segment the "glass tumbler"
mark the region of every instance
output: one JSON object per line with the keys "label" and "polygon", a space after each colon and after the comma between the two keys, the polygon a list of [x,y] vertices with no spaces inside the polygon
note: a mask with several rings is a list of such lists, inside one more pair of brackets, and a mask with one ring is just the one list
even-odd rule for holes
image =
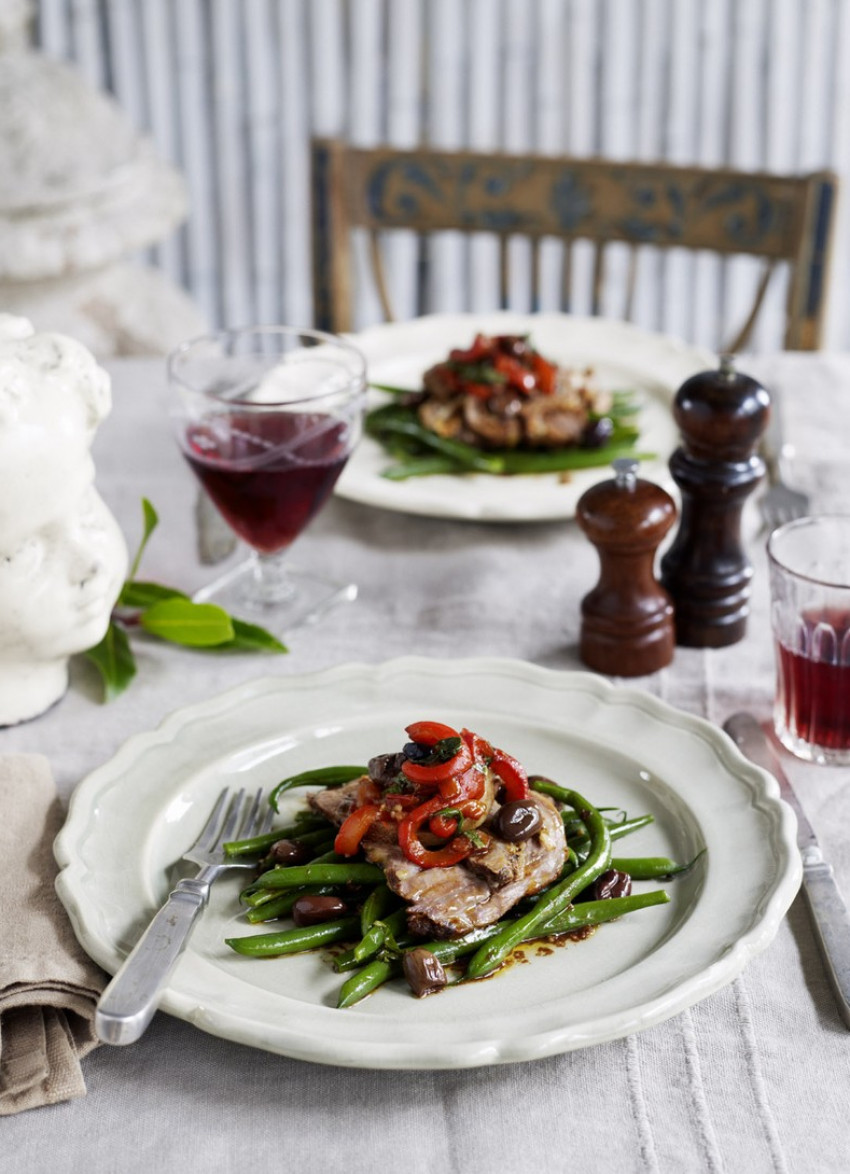
{"label": "glass tumbler", "polygon": [[768,541],[771,599],[771,619],[775,645],[777,681],[774,714],[776,733],[783,745],[798,757],[820,764],[850,765],[850,516],[821,516],[798,519],[775,530]]}

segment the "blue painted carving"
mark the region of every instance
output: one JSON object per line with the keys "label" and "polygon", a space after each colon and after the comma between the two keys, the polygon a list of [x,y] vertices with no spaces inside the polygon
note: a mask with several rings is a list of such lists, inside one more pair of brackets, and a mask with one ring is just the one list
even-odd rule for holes
{"label": "blue painted carving", "polygon": [[366,199],[369,214],[378,219],[392,218],[400,214],[402,219],[416,215],[419,211],[422,197],[442,204],[444,194],[439,182],[430,169],[414,161],[400,160],[396,161],[390,160],[376,167],[367,184]]}
{"label": "blue painted carving", "polygon": [[434,160],[424,163],[407,157],[380,161],[367,180],[366,200],[369,213],[377,222],[404,224],[423,214],[440,215],[463,230],[503,233],[541,233],[553,220],[564,235],[623,238],[646,244],[675,245],[685,239],[688,226],[705,221],[724,234],[729,251],[746,251],[763,246],[767,239],[784,234],[787,218],[781,198],[773,199],[756,185],[736,180],[702,189],[686,175],[680,182],[667,176],[637,176],[613,164],[605,173],[601,189],[613,205],[610,210],[600,206],[600,184],[588,179],[582,165],[557,168],[550,182],[548,196],[542,196],[539,211],[529,202],[527,184],[533,174],[533,165],[514,161],[506,168],[502,163]]}
{"label": "blue painted carving", "polygon": [[328,330],[333,329],[333,319],[331,293],[329,278],[330,268],[330,210],[328,200],[329,185],[328,180],[329,156],[326,148],[315,148],[313,157],[314,177],[314,197],[312,202],[313,224],[313,247],[315,254],[313,269],[314,277],[314,324],[317,328]]}
{"label": "blue painted carving", "polygon": [[582,182],[574,169],[564,169],[555,179],[552,184],[550,206],[564,232],[578,234],[579,227],[591,215],[593,202],[591,192],[587,185]]}
{"label": "blue painted carving", "polygon": [[714,191],[704,200],[704,207],[711,212],[726,208],[730,210],[720,221],[731,243],[744,250],[759,244],[781,226],[781,214],[776,202],[756,187],[736,181]]}
{"label": "blue painted carving", "polygon": [[829,234],[831,216],[836,193],[834,185],[829,182],[825,182],[819,187],[816,208],[813,255],[809,276],[810,278],[805,310],[807,317],[814,318],[819,314],[824,294],[824,289],[827,245]]}

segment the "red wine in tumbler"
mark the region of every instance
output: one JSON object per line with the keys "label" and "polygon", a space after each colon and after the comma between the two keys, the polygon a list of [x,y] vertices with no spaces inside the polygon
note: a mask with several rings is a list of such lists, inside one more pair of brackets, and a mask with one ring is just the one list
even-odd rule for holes
{"label": "red wine in tumbler", "polygon": [[819,654],[826,659],[814,659],[779,643],[777,647],[778,703],[785,727],[795,736],[810,744],[826,750],[850,750],[850,613],[832,609],[824,612],[806,612],[802,618],[807,630],[809,648],[818,626],[827,631],[827,647]]}
{"label": "red wine in tumbler", "polygon": [[216,506],[235,532],[257,551],[268,554],[280,551],[292,543],[325,503],[349,456],[347,424],[318,413],[281,412],[231,412],[187,427],[183,453]]}

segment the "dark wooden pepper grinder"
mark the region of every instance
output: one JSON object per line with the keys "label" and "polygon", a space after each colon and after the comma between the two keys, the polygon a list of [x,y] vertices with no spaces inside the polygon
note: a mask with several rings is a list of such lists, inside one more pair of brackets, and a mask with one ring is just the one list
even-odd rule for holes
{"label": "dark wooden pepper grinder", "polygon": [[673,657],[675,640],[672,602],[654,576],[654,553],[676,519],[676,504],[667,492],[651,482],[636,478],[638,462],[627,457],[613,461],[615,477],[587,489],[576,506],[579,525],[599,552],[600,576],[596,587],[582,599],[580,656],[592,670],[609,675],[628,676],[647,675],[667,665]]}
{"label": "dark wooden pepper grinder", "polygon": [[690,377],[679,390],[674,400],[674,416],[684,441],[670,459],[670,471],[681,492],[681,521],[675,540],[661,561],[661,580],[674,600],[677,644],[695,647],[723,647],[739,641],[745,635],[749,606],[752,566],[743,549],[740,536],[742,511],[746,500],[763,476],[766,467],[755,451],[768,419],[771,401],[766,390],[753,379],[736,371],[732,356],[722,356],[719,371],[707,371]]}

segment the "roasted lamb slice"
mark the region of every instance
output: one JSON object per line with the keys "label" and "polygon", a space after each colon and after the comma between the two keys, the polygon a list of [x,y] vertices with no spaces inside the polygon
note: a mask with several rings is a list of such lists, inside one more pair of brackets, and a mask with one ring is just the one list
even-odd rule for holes
{"label": "roasted lamb slice", "polygon": [[358,796],[361,784],[366,776],[362,776],[338,788],[326,789],[308,795],[308,802],[311,807],[337,826],[341,825],[357,804]]}
{"label": "roasted lamb slice", "polygon": [[530,398],[522,407],[521,414],[527,442],[532,445],[542,447],[559,447],[579,442],[583,431],[588,421],[587,410],[564,397],[555,395]]}
{"label": "roasted lamb slice", "polygon": [[452,867],[423,869],[409,860],[396,844],[363,842],[367,858],[384,869],[388,886],[411,905],[408,911],[408,927],[417,936],[445,939],[457,937],[497,921],[524,896],[535,894],[558,877],[566,857],[566,844],[562,820],[553,802],[547,796],[533,795],[528,799],[541,809],[542,823],[539,832],[527,840],[511,844],[493,838],[487,849]]}
{"label": "roasted lamb slice", "polygon": [[[309,795],[308,802],[311,806],[331,822],[339,827],[359,804],[361,786],[369,777],[364,775],[340,787],[320,791]],[[386,841],[397,843],[395,829],[382,824],[377,824],[370,830],[369,837],[371,841],[382,843]]]}
{"label": "roasted lamb slice", "polygon": [[[492,837],[486,849],[453,866],[423,869],[408,859],[394,838],[394,832],[384,825],[375,825],[363,840],[362,847],[367,859],[384,869],[388,886],[408,903],[408,927],[417,936],[450,939],[496,922],[522,898],[540,891],[558,877],[566,858],[566,843],[562,820],[556,806],[546,795],[533,794],[526,800],[539,806],[542,822],[539,831],[527,840],[511,843]],[[341,787],[310,795],[309,803],[338,826],[355,807],[361,780],[357,779]],[[499,806],[494,805],[489,823]]]}

